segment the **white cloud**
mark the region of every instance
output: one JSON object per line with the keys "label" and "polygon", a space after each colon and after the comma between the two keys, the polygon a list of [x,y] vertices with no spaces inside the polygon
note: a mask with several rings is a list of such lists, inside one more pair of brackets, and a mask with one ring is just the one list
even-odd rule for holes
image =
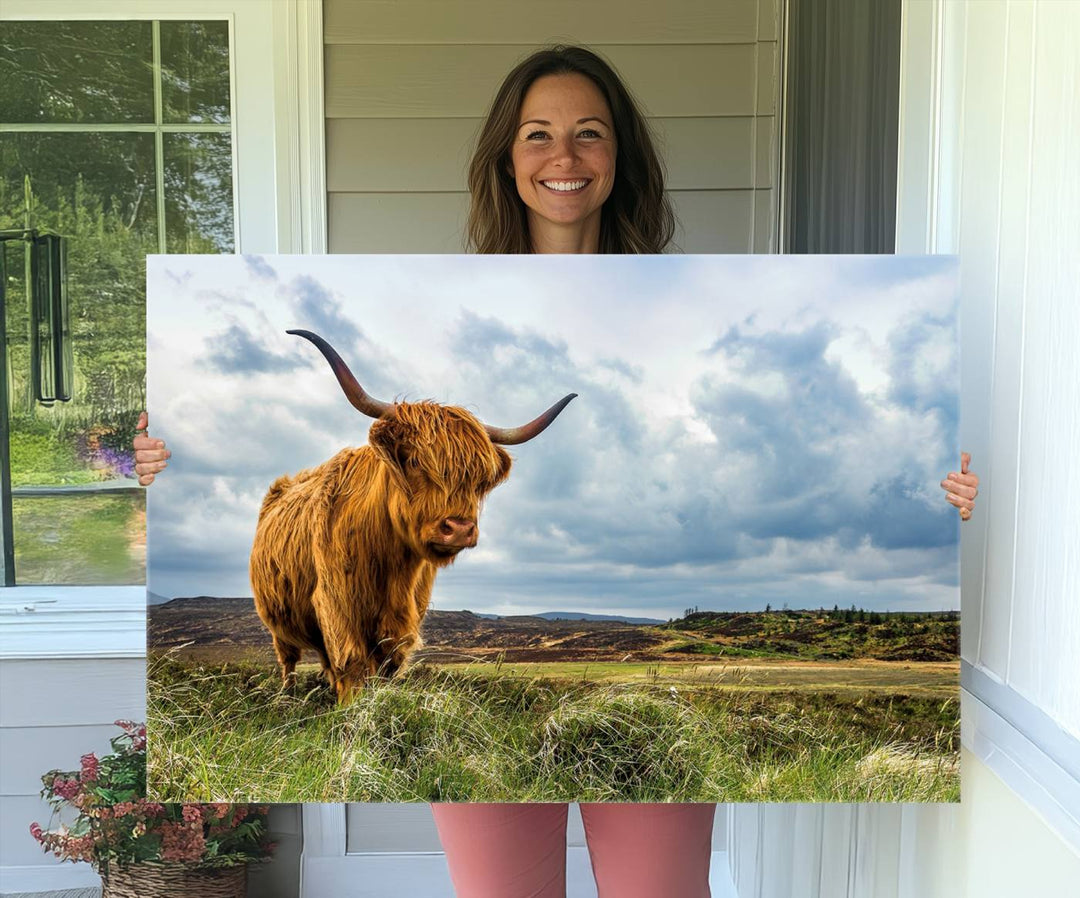
{"label": "white cloud", "polygon": [[511,450],[516,460],[510,480],[490,496],[480,522],[481,544],[439,577],[436,607],[535,610],[572,607],[673,616],[687,607],[842,604],[881,607],[957,607],[955,514],[935,490],[955,450],[955,266],[951,260],[843,257],[606,257],[199,256],[153,258],[149,270],[150,398],[153,432],[169,441],[174,461],[151,490],[150,589],[166,595],[245,594],[247,555],[262,494],[276,476],[318,463],[345,445],[362,445],[369,423],[350,407],[314,346],[283,331],[295,327],[322,328],[367,389],[385,400],[429,398],[465,406],[487,422],[505,426],[527,421],[568,391],[581,394],[542,438]]}

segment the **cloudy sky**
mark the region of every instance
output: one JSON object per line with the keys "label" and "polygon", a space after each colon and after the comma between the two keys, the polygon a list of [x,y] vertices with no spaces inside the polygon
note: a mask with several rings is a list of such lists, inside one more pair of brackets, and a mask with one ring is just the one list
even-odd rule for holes
{"label": "cloudy sky", "polygon": [[308,328],[331,341],[368,392],[384,400],[430,399],[464,406],[489,424],[523,424],[569,391],[580,394],[543,435],[510,451],[516,461],[509,480],[490,495],[480,520],[480,544],[438,575],[432,607],[507,614],[563,610],[673,617],[690,607],[733,610],[846,606],[897,610],[958,609],[958,518],[937,483],[957,467],[957,267],[950,257],[696,256],[330,256],[158,256],[149,258],[149,433],[166,439],[174,456],[149,492],[149,589],[162,596],[248,596],[247,561],[261,500],[271,482],[364,442],[370,421],[352,410],[316,347],[285,329]]}

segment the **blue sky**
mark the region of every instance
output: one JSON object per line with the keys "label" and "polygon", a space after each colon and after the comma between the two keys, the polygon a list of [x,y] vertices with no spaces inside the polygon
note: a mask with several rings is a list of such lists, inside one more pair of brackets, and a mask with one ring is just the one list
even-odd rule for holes
{"label": "blue sky", "polygon": [[272,479],[317,464],[341,448],[363,444],[370,421],[352,410],[318,351],[285,329],[313,329],[334,344],[368,392],[382,399],[428,399],[462,405],[489,423],[507,427],[530,419],[569,391],[580,395],[542,436],[510,451],[516,461],[509,480],[489,496],[480,523],[480,544],[438,575],[432,607],[504,614],[563,609],[671,618],[690,606],[731,610],[855,605],[888,610],[958,608],[958,518],[936,484],[958,465],[957,268],[953,257],[673,256],[159,256],[148,259],[150,433],[166,438],[174,454],[168,470],[149,491],[149,588],[160,596],[248,595],[247,558],[261,500]]}

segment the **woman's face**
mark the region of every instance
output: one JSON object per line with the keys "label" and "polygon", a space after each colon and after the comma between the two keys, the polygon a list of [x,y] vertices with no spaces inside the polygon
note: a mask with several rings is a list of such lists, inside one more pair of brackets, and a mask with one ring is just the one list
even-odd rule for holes
{"label": "woman's face", "polygon": [[580,74],[560,74],[540,77],[530,86],[521,105],[518,128],[511,149],[511,163],[518,193],[528,209],[531,229],[544,222],[561,226],[598,224],[602,206],[611,193],[615,176],[616,144],[612,115],[602,93],[590,79]]}

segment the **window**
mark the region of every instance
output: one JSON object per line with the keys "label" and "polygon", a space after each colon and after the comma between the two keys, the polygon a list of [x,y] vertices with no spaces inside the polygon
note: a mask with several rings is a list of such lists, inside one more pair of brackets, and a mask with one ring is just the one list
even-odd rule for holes
{"label": "window", "polygon": [[[145,407],[145,254],[156,252],[232,252],[236,246],[229,20],[5,21],[0,44],[0,223],[5,277],[3,285],[4,363],[7,374],[7,409],[0,398],[10,451],[9,527],[2,527],[8,546],[7,583],[125,584],[145,582],[145,497],[134,478],[130,447],[138,412]],[[44,403],[36,399],[30,375],[31,345],[27,282],[27,232],[66,236],[69,321],[74,375],[71,401]]]}

